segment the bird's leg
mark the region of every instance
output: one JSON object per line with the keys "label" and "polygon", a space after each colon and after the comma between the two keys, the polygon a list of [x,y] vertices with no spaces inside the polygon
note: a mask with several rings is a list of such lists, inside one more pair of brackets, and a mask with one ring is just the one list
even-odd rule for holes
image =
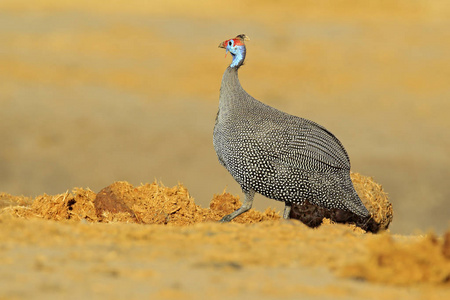
{"label": "bird's leg", "polygon": [[245,195],[245,199],[244,202],[240,208],[230,214],[227,215],[222,218],[219,222],[228,222],[230,221],[241,214],[249,210],[252,206],[253,199],[255,194],[255,191],[251,190],[249,191],[244,191]]}
{"label": "bird's leg", "polygon": [[288,202],[285,202],[285,206],[283,216],[284,219],[290,219],[290,213],[292,204]]}

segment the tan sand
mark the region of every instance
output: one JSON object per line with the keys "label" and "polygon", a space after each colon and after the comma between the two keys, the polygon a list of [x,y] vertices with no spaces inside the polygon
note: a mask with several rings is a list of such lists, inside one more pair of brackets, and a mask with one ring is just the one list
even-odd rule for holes
{"label": "tan sand", "polygon": [[[221,299],[231,296],[239,298],[260,299],[307,296],[319,299],[333,298],[356,299],[370,293],[370,299],[385,297],[412,299],[425,295],[428,300],[450,295],[450,230],[442,237],[431,234],[420,236],[404,236],[392,235],[387,231],[378,235],[371,234],[353,225],[334,224],[327,219],[319,228],[311,229],[296,220],[282,220],[277,212],[269,208],[264,213],[252,210],[238,217],[229,224],[221,224],[216,221],[240,206],[238,198],[226,192],[215,196],[208,209],[198,206],[185,187],[179,185],[171,188],[155,183],[134,187],[126,182],[116,182],[96,193],[82,188],[54,196],[42,195],[33,200],[2,194],[1,199],[4,206],[0,214],[2,248],[1,255],[2,296],[8,298],[44,298],[49,296],[66,297],[120,297],[128,294],[131,298],[145,296],[179,299],[204,297]],[[368,195],[379,185],[358,174],[353,174],[367,189],[355,182],[357,189]],[[378,216],[393,217],[390,204],[388,214],[378,209]],[[387,198],[372,197],[373,206],[380,207],[376,202]]]}

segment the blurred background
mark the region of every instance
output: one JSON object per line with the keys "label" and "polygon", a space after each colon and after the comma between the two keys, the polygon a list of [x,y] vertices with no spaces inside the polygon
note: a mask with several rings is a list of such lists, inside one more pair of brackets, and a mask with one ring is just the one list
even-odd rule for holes
{"label": "blurred background", "polygon": [[[353,171],[372,177],[383,186],[394,206],[392,232],[405,234],[433,229],[440,233],[449,226],[450,200],[449,178],[450,172],[450,3],[446,1],[365,1],[347,0],[325,1],[256,1],[118,0],[112,1],[80,0],[75,1],[45,0],[34,1],[2,0],[0,6],[0,191],[16,195],[58,194],[77,186],[91,189],[96,192],[115,181],[124,180],[136,185],[160,180],[167,187],[183,183],[200,206],[207,207],[214,194],[224,190],[241,195],[239,187],[217,160],[212,144],[212,131],[217,110],[221,76],[231,60],[217,44],[242,33],[249,35],[246,65],[240,69],[241,84],[255,98],[289,113],[316,121],[332,131],[342,142],[350,155]],[[282,211],[283,204],[259,196],[253,205],[263,211],[268,205]]]}

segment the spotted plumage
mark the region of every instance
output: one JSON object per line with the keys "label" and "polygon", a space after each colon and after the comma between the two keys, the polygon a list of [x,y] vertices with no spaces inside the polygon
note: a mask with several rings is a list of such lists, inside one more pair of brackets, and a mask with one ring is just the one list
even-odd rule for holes
{"label": "spotted plumage", "polygon": [[245,35],[239,35],[235,38],[225,41],[218,46],[233,54],[233,61],[224,73],[220,91],[219,108],[214,129],[213,143],[220,162],[240,185],[245,195],[245,200],[241,208],[231,214],[224,217],[221,221],[228,221],[251,208],[255,192],[276,200],[285,202],[284,218],[289,218],[290,208],[293,203],[300,204],[306,201],[319,206],[332,209],[337,208],[366,217],[369,213],[356,193],[350,179],[350,163],[348,155],[341,143],[335,136],[323,127],[311,121],[282,112],[253,98],[241,87],[238,77],[238,70],[245,60],[246,52],[244,41],[248,39]]}

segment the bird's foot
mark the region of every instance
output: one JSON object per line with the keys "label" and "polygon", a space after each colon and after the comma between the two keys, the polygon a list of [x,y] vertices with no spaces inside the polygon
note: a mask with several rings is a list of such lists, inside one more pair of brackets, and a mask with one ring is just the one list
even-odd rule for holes
{"label": "bird's foot", "polygon": [[225,223],[229,222],[234,218],[230,215],[228,215],[224,216],[220,221],[219,219],[219,223]]}

